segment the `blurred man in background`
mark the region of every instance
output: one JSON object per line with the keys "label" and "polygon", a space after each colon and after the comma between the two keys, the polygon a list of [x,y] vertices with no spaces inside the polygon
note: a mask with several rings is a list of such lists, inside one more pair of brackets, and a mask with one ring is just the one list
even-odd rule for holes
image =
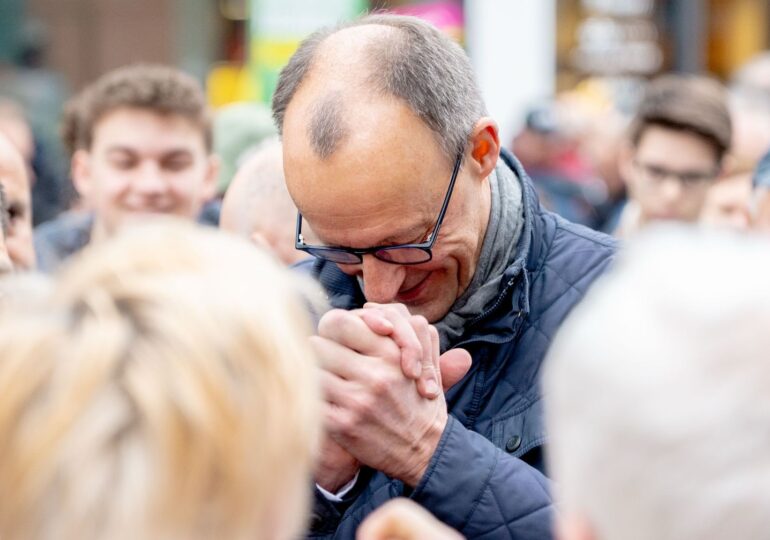
{"label": "blurred man in background", "polygon": [[759,160],[770,146],[770,52],[763,52],[751,58],[732,74],[729,85],[729,102],[733,125],[733,142],[731,150],[731,158],[737,161],[741,167],[755,167]]}
{"label": "blurred man in background", "polygon": [[66,207],[71,196],[71,187],[61,173],[60,168],[58,150],[54,145],[46,145],[46,139],[37,136],[29,122],[24,111],[18,103],[9,99],[0,97],[0,133],[5,134],[21,155],[28,170],[31,198],[33,225],[52,219]]}
{"label": "blurred man in background", "polygon": [[557,105],[533,107],[526,115],[524,127],[515,137],[512,145],[514,153],[530,176],[537,190],[541,203],[550,210],[573,222],[596,228],[599,223],[597,207],[604,200],[601,190],[597,193],[596,179],[584,164],[579,153],[578,141],[573,137],[569,137],[559,122]]}
{"label": "blurred man in background", "polygon": [[29,178],[29,170],[25,163],[21,154],[10,141],[0,134],[0,181],[5,191],[5,202],[4,211],[7,217],[6,246],[10,257],[16,270],[28,270],[35,267],[35,255],[33,243],[32,224],[31,194]]}
{"label": "blurred man in background", "polygon": [[751,226],[750,206],[752,190],[752,170],[743,164],[732,161],[727,172],[720,177],[709,189],[700,214],[699,221],[706,225],[721,228],[726,228],[741,231],[747,231]]}
{"label": "blurred man in background", "polygon": [[625,149],[621,167],[628,189],[629,199],[620,218],[616,236],[627,237],[653,221],[670,221],[693,222],[698,219],[709,188],[722,171],[724,156],[731,144],[731,122],[724,88],[716,81],[698,76],[668,75],[653,81],[649,86],[630,128],[630,145]]}
{"label": "blurred man in background", "polygon": [[40,268],[45,271],[53,270],[64,260],[90,242],[111,236],[120,228],[159,215],[173,215],[193,219],[197,217],[204,203],[214,195],[219,163],[212,153],[211,127],[204,95],[199,84],[189,76],[175,69],[163,66],[137,65],[116,70],[99,79],[76,96],[67,134],[68,146],[73,149],[72,174],[77,191],[90,212],[85,214],[69,214],[38,228],[35,238]]}
{"label": "blurred man in background", "polygon": [[[708,234],[693,229],[685,231],[662,230],[631,245],[614,270],[591,291],[558,333],[545,366],[546,421],[552,437],[549,458],[561,507],[559,540],[770,540],[770,420],[770,363],[767,358],[770,347],[770,289],[766,284],[770,268],[770,250],[766,241],[733,234]],[[720,263],[730,264],[729,277]]]}
{"label": "blurred man in background", "polygon": [[269,249],[286,265],[290,265],[308,257],[306,253],[295,249],[295,238],[296,208],[286,188],[283,172],[282,147],[278,138],[265,142],[248,157],[236,174],[227,191],[222,204],[220,227],[245,238],[262,247]]}

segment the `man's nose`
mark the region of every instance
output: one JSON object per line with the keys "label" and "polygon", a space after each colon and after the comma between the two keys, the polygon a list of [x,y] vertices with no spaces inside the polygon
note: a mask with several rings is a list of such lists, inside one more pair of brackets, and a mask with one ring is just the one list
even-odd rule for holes
{"label": "man's nose", "polygon": [[677,200],[682,196],[683,188],[681,181],[677,178],[673,176],[668,176],[662,184],[660,193],[661,197],[664,201],[673,201]]}
{"label": "man's nose", "polygon": [[387,303],[394,302],[397,295],[403,284],[406,274],[406,270],[404,266],[385,262],[377,259],[372,255],[364,255],[361,267],[365,296],[368,301],[380,303]]}
{"label": "man's nose", "polygon": [[152,194],[162,192],[165,188],[165,181],[159,166],[153,160],[148,160],[140,167],[133,182],[133,188],[138,192],[146,194]]}

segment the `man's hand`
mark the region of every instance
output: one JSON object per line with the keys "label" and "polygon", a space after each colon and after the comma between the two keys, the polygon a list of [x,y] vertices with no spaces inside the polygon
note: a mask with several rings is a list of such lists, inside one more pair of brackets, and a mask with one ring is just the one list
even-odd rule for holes
{"label": "man's hand", "polygon": [[399,498],[390,501],[371,514],[361,525],[356,534],[356,540],[460,540],[464,538],[460,533],[440,522],[426,510],[408,499]]}
{"label": "man's hand", "polygon": [[[424,317],[412,316],[404,304],[379,304],[370,302],[364,305],[364,309],[355,311],[367,324],[371,330],[380,335],[390,337],[398,344],[402,351],[401,360],[402,370],[405,375],[418,381],[418,390],[424,397],[433,399],[439,395],[437,389],[440,380],[444,393],[461,380],[471,367],[471,358],[467,351],[460,349],[452,349],[439,356],[439,373],[437,374],[431,363],[431,349],[425,350],[423,343],[431,343]],[[417,335],[422,331],[427,335]]]}
{"label": "man's hand", "polygon": [[325,435],[322,445],[320,456],[316,466],[315,477],[315,482],[327,491],[331,493],[336,493],[344,486],[353,479],[360,468],[360,462],[331,438]]}
{"label": "man's hand", "polygon": [[[427,399],[421,396],[413,379],[406,377],[402,371],[402,350],[394,340],[373,332],[358,314],[339,310],[332,310],[323,316],[319,324],[319,335],[310,339],[323,367],[322,380],[326,401],[325,415],[326,425],[332,438],[361,462],[413,486],[419,482],[437,446],[447,421],[446,404],[441,391],[436,399]],[[441,374],[438,367],[439,350],[438,333],[424,318],[409,318],[408,324],[415,328],[414,335],[423,356],[428,350],[428,360],[421,359],[421,371],[430,370],[439,389],[441,385]],[[401,327],[403,322],[393,317]]]}

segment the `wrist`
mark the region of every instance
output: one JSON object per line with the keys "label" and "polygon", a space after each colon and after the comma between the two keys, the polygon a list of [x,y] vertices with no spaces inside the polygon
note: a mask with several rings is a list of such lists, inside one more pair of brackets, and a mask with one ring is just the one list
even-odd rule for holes
{"label": "wrist", "polygon": [[358,467],[353,468],[342,471],[338,470],[318,470],[315,475],[315,482],[318,486],[331,493],[336,493],[353,480],[359,471]]}
{"label": "wrist", "polygon": [[413,455],[414,457],[413,462],[414,466],[400,478],[405,484],[413,488],[417,486],[427,471],[430,464],[442,437],[448,421],[448,416],[445,414],[433,421],[416,445]]}

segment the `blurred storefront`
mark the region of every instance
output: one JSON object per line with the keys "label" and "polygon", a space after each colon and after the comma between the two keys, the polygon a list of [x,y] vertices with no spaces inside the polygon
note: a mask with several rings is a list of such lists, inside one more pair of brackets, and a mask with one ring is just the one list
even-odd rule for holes
{"label": "blurred storefront", "polygon": [[581,82],[598,78],[609,82],[628,102],[632,101],[635,83],[663,70],[708,71],[725,78],[751,56],[768,47],[769,2],[765,0],[328,0],[81,0],[1,0],[0,5],[0,63],[17,64],[30,50],[42,66],[59,75],[65,93],[79,88],[103,72],[128,62],[149,61],[178,65],[207,82],[210,100],[216,106],[242,99],[268,101],[278,72],[301,39],[317,27],[354,17],[367,10],[382,9],[421,16],[439,26],[463,44],[469,52],[491,111],[506,126],[522,121],[524,103],[580,86]]}
{"label": "blurred storefront", "polygon": [[639,82],[664,71],[709,72],[725,80],[748,59],[768,47],[768,27],[770,16],[767,0],[558,0],[557,47],[557,91],[576,88],[583,81],[600,79],[608,83],[619,96],[620,102],[632,102]]}

